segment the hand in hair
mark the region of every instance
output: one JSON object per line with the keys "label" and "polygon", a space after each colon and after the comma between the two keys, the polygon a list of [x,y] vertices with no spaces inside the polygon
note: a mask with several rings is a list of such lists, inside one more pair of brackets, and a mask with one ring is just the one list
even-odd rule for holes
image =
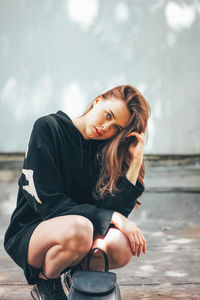
{"label": "hand in hair", "polygon": [[139,133],[135,131],[136,132],[132,132],[126,136],[128,137],[126,138],[130,138],[132,136],[136,137],[136,141],[134,138],[133,143],[131,143],[129,147],[129,151],[132,157],[132,160],[139,163],[141,166],[143,159],[143,155],[145,139],[144,133]]}

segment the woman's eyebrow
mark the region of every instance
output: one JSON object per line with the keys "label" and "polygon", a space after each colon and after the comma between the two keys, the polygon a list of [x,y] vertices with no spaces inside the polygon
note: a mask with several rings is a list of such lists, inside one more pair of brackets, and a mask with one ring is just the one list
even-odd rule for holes
{"label": "woman's eyebrow", "polygon": [[[115,121],[115,116],[112,110],[109,108],[109,110]],[[124,128],[122,126],[118,124],[118,125],[123,131]]]}

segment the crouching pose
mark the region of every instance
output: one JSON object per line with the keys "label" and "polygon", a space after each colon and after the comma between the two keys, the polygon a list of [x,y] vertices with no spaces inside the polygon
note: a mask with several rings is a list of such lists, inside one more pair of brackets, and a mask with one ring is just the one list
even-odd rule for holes
{"label": "crouching pose", "polygon": [[[28,284],[34,284],[42,300],[67,299],[61,283],[60,275],[73,268],[86,268],[87,255],[91,248],[100,247],[106,252],[109,260],[110,269],[120,268],[128,264],[133,256],[139,256],[146,251],[146,243],[141,230],[127,218],[134,207],[140,205],[138,198],[144,192],[144,165],[143,154],[145,133],[150,112],[150,108],[146,100],[137,89],[130,85],[122,85],[114,88],[96,97],[84,114],[72,120],[65,112],[60,111],[38,118],[34,124],[24,160],[22,172],[18,182],[19,187],[16,207],[11,217],[10,223],[5,235],[4,246],[7,252],[17,265],[23,269]],[[104,270],[104,260],[97,250],[92,258],[90,266],[92,270]]]}

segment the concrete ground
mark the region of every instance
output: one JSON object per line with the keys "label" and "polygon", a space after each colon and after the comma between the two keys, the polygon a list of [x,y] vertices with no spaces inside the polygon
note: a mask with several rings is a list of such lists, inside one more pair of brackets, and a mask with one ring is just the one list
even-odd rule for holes
{"label": "concrete ground", "polygon": [[[116,272],[123,300],[136,299],[200,299],[200,200],[200,162],[198,156],[193,161],[177,158],[178,162],[174,160],[165,160],[161,161],[157,159],[147,161],[146,175],[145,179],[146,191],[141,199],[142,205],[139,211],[134,210],[130,216],[130,219],[135,222],[142,231],[147,241],[147,253],[139,258],[133,257],[132,261],[125,267],[114,272]],[[1,268],[0,277],[0,299],[26,300],[31,299],[30,294],[31,286],[27,285],[22,271],[11,259],[6,253],[3,248],[3,237],[9,222],[10,216],[16,204],[17,188],[17,182],[20,172],[22,162],[20,157],[0,158],[0,255],[0,264]]]}

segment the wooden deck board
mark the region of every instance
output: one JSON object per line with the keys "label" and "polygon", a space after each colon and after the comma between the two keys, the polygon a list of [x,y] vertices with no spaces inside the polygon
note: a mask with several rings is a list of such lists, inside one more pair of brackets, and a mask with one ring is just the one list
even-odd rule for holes
{"label": "wooden deck board", "polygon": [[[142,208],[138,211],[134,210],[130,217],[138,226],[143,232],[147,240],[147,254],[138,259],[133,257],[130,263],[123,268],[113,271],[116,272],[123,300],[140,299],[200,299],[200,223],[200,195],[197,193],[169,192],[171,193],[146,192],[142,198]],[[16,202],[17,188],[17,177],[10,176],[10,180],[0,181],[0,262],[0,299],[11,300],[26,300],[31,299],[30,294],[31,286],[27,284],[23,272],[12,260],[7,254],[3,248],[3,238]],[[182,184],[187,190],[188,177],[183,175]],[[150,174],[150,178],[156,187],[156,173]],[[162,175],[167,181],[170,171],[166,172],[162,171]],[[199,181],[199,176],[196,172],[196,180],[196,185]],[[1,176],[5,179],[1,171]],[[158,177],[158,187],[159,185],[159,175]],[[176,181],[180,183],[180,178]],[[162,183],[164,182],[164,178],[162,178]]]}
{"label": "wooden deck board", "polygon": [[[122,300],[133,300],[135,299],[140,300],[149,299],[147,300],[163,299],[167,300],[168,299],[200,299],[200,290],[199,286],[195,285],[183,285],[179,286],[159,286],[155,287],[155,286],[151,287],[147,286],[120,286]],[[10,284],[12,285],[0,285],[0,300],[32,300],[30,293],[32,286],[24,285],[16,285]]]}

